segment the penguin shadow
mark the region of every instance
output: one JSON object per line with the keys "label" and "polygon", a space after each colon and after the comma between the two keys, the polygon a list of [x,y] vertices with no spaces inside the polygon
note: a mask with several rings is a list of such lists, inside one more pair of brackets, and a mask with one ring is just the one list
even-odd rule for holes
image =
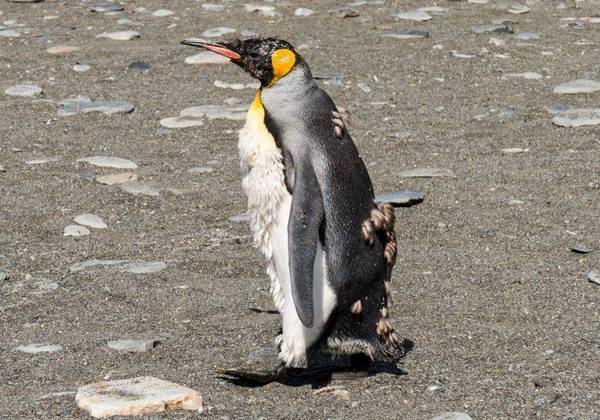
{"label": "penguin shadow", "polygon": [[[399,377],[409,375],[407,371],[394,362],[371,362],[365,355],[356,355],[338,359],[334,361],[329,360],[326,364],[319,363],[303,369],[278,367],[270,370],[247,370],[227,369],[218,371],[217,377],[233,385],[250,388],[257,388],[274,383],[278,383],[287,386],[296,387],[309,385],[314,389],[325,387],[334,381],[348,381],[357,380],[381,374],[387,374]],[[414,347],[414,341],[404,338],[403,348],[406,356]]]}

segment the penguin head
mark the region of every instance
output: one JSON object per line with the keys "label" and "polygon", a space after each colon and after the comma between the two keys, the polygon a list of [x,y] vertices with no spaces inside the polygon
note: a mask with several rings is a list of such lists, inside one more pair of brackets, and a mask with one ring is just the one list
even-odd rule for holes
{"label": "penguin head", "polygon": [[180,42],[182,44],[206,49],[226,57],[239,66],[260,82],[263,87],[268,87],[273,85],[279,80],[289,73],[300,60],[292,45],[283,40],[272,38],[255,38],[243,40],[235,39],[214,43],[209,43],[199,39],[190,38]]}

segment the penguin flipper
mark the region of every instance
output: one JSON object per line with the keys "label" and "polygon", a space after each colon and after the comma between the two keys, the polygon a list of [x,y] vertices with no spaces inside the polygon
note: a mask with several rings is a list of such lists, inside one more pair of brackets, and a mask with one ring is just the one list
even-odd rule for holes
{"label": "penguin flipper", "polygon": [[308,328],[312,328],[314,321],[313,280],[313,266],[319,241],[319,232],[324,216],[324,207],[319,184],[314,169],[308,159],[294,159],[294,176],[293,191],[290,215],[288,226],[288,241],[290,280],[294,305],[298,316],[304,326]]}

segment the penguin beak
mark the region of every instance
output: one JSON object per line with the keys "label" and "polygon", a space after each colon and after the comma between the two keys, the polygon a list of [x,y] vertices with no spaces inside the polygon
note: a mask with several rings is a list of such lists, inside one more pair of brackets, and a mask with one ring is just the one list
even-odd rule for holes
{"label": "penguin beak", "polygon": [[232,49],[226,42],[221,44],[217,43],[208,43],[201,39],[193,38],[189,38],[182,41],[180,44],[205,49],[226,57],[234,61],[241,60],[241,55],[237,52]]}

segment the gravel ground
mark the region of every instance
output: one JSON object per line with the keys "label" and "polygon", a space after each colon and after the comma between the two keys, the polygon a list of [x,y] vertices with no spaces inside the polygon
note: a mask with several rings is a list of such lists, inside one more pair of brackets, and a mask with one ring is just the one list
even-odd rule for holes
{"label": "gravel ground", "polygon": [[[243,2],[223,1],[224,11],[206,10],[199,1],[170,0],[122,1],[125,10],[115,15],[90,11],[91,2],[48,0],[33,5],[1,1],[3,27],[22,33],[19,38],[0,37],[0,239],[0,270],[10,277],[0,282],[0,418],[87,418],[71,394],[51,395],[107,378],[154,376],[196,389],[204,398],[205,416],[213,418],[387,418],[425,419],[450,411],[466,412],[476,419],[517,418],[597,418],[600,412],[600,286],[587,281],[585,272],[600,268],[600,214],[599,127],[562,128],[554,125],[546,106],[561,104],[584,108],[600,107],[600,93],[559,95],[552,92],[555,85],[576,79],[600,79],[600,24],[589,20],[563,28],[561,18],[597,16],[600,2],[529,1],[531,12],[520,15],[465,1],[438,2],[447,9],[426,22],[397,20],[394,14],[434,4],[424,1],[389,1],[352,6],[360,15],[351,19],[337,16],[341,3],[332,1],[263,3],[275,7],[276,17],[245,11]],[[340,72],[340,81],[321,81],[337,103],[352,113],[352,132],[378,191],[413,190],[427,194],[423,204],[398,210],[399,257],[393,279],[393,323],[416,346],[403,362],[404,375],[381,374],[357,381],[335,382],[349,390],[349,399],[330,394],[316,394],[310,385],[291,387],[275,384],[257,388],[235,386],[216,377],[217,368],[242,366],[272,343],[278,328],[278,316],[249,310],[256,307],[270,309],[267,278],[246,224],[228,220],[246,208],[239,177],[236,143],[241,121],[214,118],[197,127],[166,130],[158,122],[192,105],[219,104],[231,96],[249,104],[253,89],[233,90],[212,86],[215,80],[238,84],[252,81],[234,65],[185,65],[184,58],[197,52],[178,45],[179,41],[214,27],[227,27],[283,38],[298,46],[313,70]],[[134,195],[89,179],[118,171],[75,161],[97,154],[134,160],[140,180],[161,189],[160,196]],[[58,101],[81,95],[97,100],[124,100],[136,105],[133,113],[58,116]],[[158,273],[132,274],[109,268],[72,272],[71,265],[90,259],[162,260],[168,267]],[[81,213],[97,213],[109,227],[78,238],[63,236],[63,229]],[[163,343],[151,351],[136,354],[112,350],[105,343],[120,338],[161,338]],[[472,33],[470,27],[505,15],[515,33]],[[406,179],[400,172],[422,167],[450,169],[456,177]],[[44,89],[37,97],[7,97],[5,88],[29,81]],[[33,354],[16,351],[14,347],[33,343],[60,344],[63,351]],[[428,39],[391,39],[381,35],[402,29],[429,31]],[[102,32],[137,30],[141,37],[127,42],[95,37]],[[55,56],[45,50],[56,45],[76,45],[80,51]],[[539,72],[541,79],[501,78],[508,73]],[[417,135],[406,139],[389,138],[386,133],[414,129]],[[574,254],[569,248],[580,243],[597,250],[587,254]],[[540,40],[522,41],[515,36],[523,32],[538,32]],[[127,69],[132,61],[145,61],[150,70]],[[213,172],[191,174],[188,169],[208,164]],[[315,11],[308,17],[293,15],[299,5]],[[172,16],[156,17],[150,13],[160,8],[174,11]],[[198,414],[176,412],[163,417],[192,418]],[[86,73],[71,69],[77,62],[91,66]],[[491,37],[505,41],[505,46],[490,45]],[[502,153],[505,148],[527,149],[521,153]],[[27,164],[33,159],[50,159],[46,164]],[[451,51],[475,57],[458,58]],[[125,17],[135,24],[118,24]]]}

